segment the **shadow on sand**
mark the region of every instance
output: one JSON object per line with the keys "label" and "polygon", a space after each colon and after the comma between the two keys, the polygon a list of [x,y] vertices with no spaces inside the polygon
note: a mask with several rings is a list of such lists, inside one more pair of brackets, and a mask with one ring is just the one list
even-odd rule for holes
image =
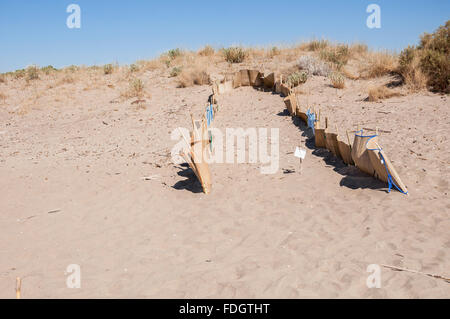
{"label": "shadow on sand", "polygon": [[[308,149],[312,150],[312,154],[323,159],[326,165],[334,170],[334,171],[343,176],[342,180],[340,181],[340,185],[352,189],[371,189],[386,192],[388,191],[385,183],[362,172],[355,166],[345,164],[341,159],[334,156],[328,149],[318,148],[315,147],[315,139],[311,128],[309,128],[299,117],[292,117],[292,122],[299,130],[302,135],[306,140],[305,145]],[[277,114],[279,116],[291,116],[286,108],[284,111]]]}
{"label": "shadow on sand", "polygon": [[187,163],[185,163],[178,166],[173,166],[176,168],[180,169],[180,170],[177,174],[182,177],[186,177],[187,179],[180,181],[177,182],[171,187],[177,190],[186,190],[191,191],[191,192],[196,194],[198,193],[202,193],[203,191],[202,187],[195,174],[192,170]]}

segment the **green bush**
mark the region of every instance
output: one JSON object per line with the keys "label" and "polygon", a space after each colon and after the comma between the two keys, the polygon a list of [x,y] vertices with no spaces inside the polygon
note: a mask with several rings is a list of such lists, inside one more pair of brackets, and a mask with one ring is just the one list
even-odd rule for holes
{"label": "green bush", "polygon": [[173,60],[178,57],[182,55],[182,51],[178,48],[170,50],[169,50],[167,54],[170,59]]}
{"label": "green bush", "polygon": [[225,60],[230,63],[242,63],[246,58],[248,54],[247,53],[243,48],[239,47],[232,47],[223,49]]}

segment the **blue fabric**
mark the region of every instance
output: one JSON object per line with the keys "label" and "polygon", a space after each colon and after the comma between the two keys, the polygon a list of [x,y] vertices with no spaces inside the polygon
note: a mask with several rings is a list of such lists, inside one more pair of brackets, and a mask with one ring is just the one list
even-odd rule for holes
{"label": "blue fabric", "polygon": [[207,123],[208,127],[210,126],[214,118],[213,106],[211,103],[208,107],[207,105],[206,111]]}
{"label": "blue fabric", "polygon": [[316,123],[315,113],[311,112],[310,109],[308,109],[307,114],[308,127],[312,128],[313,134],[314,136],[315,134],[315,121]]}

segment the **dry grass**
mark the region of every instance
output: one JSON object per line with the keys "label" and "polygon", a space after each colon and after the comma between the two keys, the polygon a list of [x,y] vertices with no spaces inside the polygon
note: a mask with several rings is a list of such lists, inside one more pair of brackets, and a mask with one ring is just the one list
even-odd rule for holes
{"label": "dry grass", "polygon": [[345,86],[345,79],[343,75],[341,73],[337,72],[332,72],[334,73],[330,74],[331,85],[335,88],[339,89],[343,89]]}
{"label": "dry grass", "polygon": [[32,66],[28,66],[26,70],[27,80],[28,81],[35,80],[39,79],[39,67],[35,65],[30,65]]}
{"label": "dry grass", "polygon": [[397,56],[387,52],[368,52],[366,56],[366,62],[359,66],[359,71],[362,78],[368,79],[375,78],[390,74],[396,71],[398,63]]}
{"label": "dry grass", "polygon": [[230,63],[241,63],[248,57],[248,53],[244,48],[238,47],[229,47],[231,48],[226,48],[222,49],[225,60]]}
{"label": "dry grass", "polygon": [[216,52],[214,48],[208,45],[207,44],[204,48],[198,51],[198,55],[206,57],[211,56],[213,56],[215,53]]}
{"label": "dry grass", "polygon": [[0,83],[7,83],[7,78],[5,74],[0,74]]}
{"label": "dry grass", "polygon": [[420,58],[418,52],[413,48],[409,47],[404,50],[400,56],[399,61],[398,71],[403,78],[404,83],[409,90],[413,92],[419,91],[425,89],[427,85],[428,79],[421,69],[420,65],[421,63]]}
{"label": "dry grass", "polygon": [[178,86],[179,88],[183,88],[190,87],[196,85],[208,85],[212,82],[211,81],[209,74],[204,70],[197,68],[195,68],[191,70],[184,70],[180,75],[178,79]]}
{"label": "dry grass", "polygon": [[125,100],[133,98],[137,98],[139,102],[146,94],[145,93],[145,88],[144,84],[142,80],[138,78],[131,78],[129,81],[127,89],[120,94],[120,97]]}
{"label": "dry grass", "polygon": [[368,92],[368,96],[367,100],[371,102],[376,102],[383,99],[387,99],[392,97],[401,96],[402,94],[391,89],[390,89],[383,85],[384,86],[373,87],[369,88]]}
{"label": "dry grass", "polygon": [[320,51],[326,49],[330,44],[328,40],[321,39],[323,40],[313,40],[309,42],[301,44],[300,47],[300,49],[304,50],[313,51]]}
{"label": "dry grass", "polygon": [[75,82],[75,80],[73,76],[69,74],[67,74],[58,80],[56,84],[57,86],[67,84],[71,84]]}
{"label": "dry grass", "polygon": [[349,45],[338,44],[340,45],[333,46],[329,45],[324,49],[320,50],[319,57],[323,60],[329,62],[333,65],[335,69],[340,70],[341,70],[343,66],[347,64],[350,58],[350,50],[348,46]]}

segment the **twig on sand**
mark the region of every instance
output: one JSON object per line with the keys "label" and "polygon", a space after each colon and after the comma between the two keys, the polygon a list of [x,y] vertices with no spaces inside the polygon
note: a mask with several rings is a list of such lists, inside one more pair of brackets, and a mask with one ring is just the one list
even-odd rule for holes
{"label": "twig on sand", "polygon": [[21,279],[22,278],[18,277],[16,279],[16,299],[20,299],[21,297]]}
{"label": "twig on sand", "polygon": [[450,278],[444,277],[444,276],[427,273],[422,272],[414,270],[407,269],[394,266],[387,265],[381,264],[381,266],[397,271],[402,271],[419,274],[434,278],[439,279],[441,279],[447,282],[448,283],[450,283]]}

